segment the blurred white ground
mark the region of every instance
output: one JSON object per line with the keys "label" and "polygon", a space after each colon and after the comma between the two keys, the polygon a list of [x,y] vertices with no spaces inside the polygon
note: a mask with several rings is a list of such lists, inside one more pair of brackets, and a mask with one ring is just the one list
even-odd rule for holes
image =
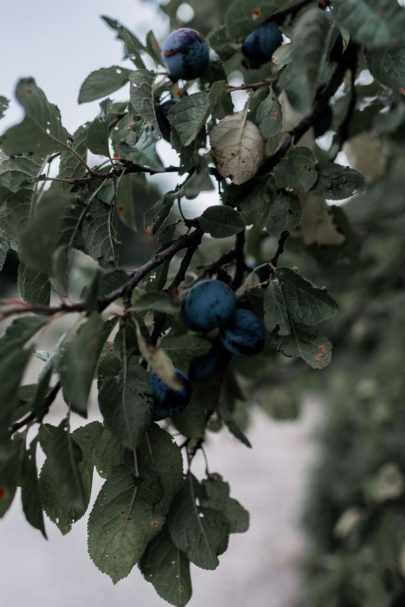
{"label": "blurred white ground", "polygon": [[[258,410],[249,434],[254,449],[248,450],[225,431],[212,436],[207,448],[210,470],[218,472],[231,484],[231,492],[251,513],[251,528],[246,534],[232,535],[228,550],[221,558],[220,567],[214,572],[192,568],[194,594],[190,603],[191,607],[290,607],[299,596],[300,582],[297,564],[301,556],[305,554],[305,541],[299,529],[299,514],[308,481],[308,470],[315,455],[313,431],[319,417],[317,405],[308,402],[298,422],[273,422]],[[18,495],[10,511],[0,523],[1,550],[0,555],[0,577],[2,604],[12,607],[130,607],[160,607],[165,604],[135,568],[128,578],[114,586],[109,578],[99,572],[88,557],[86,547],[86,517],[76,524],[69,535],[62,537],[57,528],[47,519],[48,542],[25,522]],[[196,473],[203,472],[203,462],[196,461]],[[101,485],[101,479],[95,474],[95,489]],[[50,416],[48,421],[56,423],[57,419]]]}

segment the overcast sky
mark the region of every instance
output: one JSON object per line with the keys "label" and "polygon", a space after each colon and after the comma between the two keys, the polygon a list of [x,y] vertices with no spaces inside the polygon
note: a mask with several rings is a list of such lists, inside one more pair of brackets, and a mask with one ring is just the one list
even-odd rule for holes
{"label": "overcast sky", "polygon": [[[33,76],[46,94],[48,99],[59,106],[65,126],[71,131],[86,120],[94,117],[98,109],[98,102],[81,105],[76,104],[81,83],[90,72],[101,67],[107,67],[122,61],[122,44],[115,39],[115,34],[100,18],[100,14],[116,18],[142,38],[152,27],[158,38],[164,36],[167,26],[164,17],[157,10],[157,2],[144,2],[138,0],[23,0],[8,2],[0,23],[0,55],[2,63],[0,73],[0,93],[13,101],[15,84],[20,77]],[[2,129],[18,120],[22,113],[14,101],[1,125]]]}

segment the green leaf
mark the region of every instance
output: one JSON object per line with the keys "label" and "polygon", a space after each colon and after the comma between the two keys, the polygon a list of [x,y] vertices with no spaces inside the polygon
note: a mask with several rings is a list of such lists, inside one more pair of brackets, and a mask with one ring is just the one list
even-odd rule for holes
{"label": "green leaf", "polygon": [[358,172],[350,168],[332,163],[327,164],[321,164],[317,165],[318,178],[313,188],[311,188],[311,194],[324,198],[334,200],[340,200],[348,198],[362,191],[365,187],[365,181],[363,176]]}
{"label": "green leaf", "polygon": [[232,208],[220,205],[215,205],[207,208],[198,219],[199,224],[203,230],[215,238],[224,238],[241,232],[245,228],[245,223],[242,216],[239,212]]}
{"label": "green leaf", "polygon": [[10,193],[2,205],[0,218],[2,227],[6,232],[11,241],[15,243],[15,248],[18,249],[21,234],[28,224],[30,216],[32,199],[33,194],[32,187],[30,186],[25,187],[14,193]]}
{"label": "green leaf", "polygon": [[258,107],[256,113],[256,121],[262,135],[266,139],[272,137],[280,132],[282,128],[282,111],[280,103],[273,89],[270,89],[268,94]]}
{"label": "green leaf", "polygon": [[132,360],[126,374],[122,372],[115,376],[106,377],[101,384],[99,392],[99,406],[106,425],[109,429],[120,441],[123,446],[129,449],[135,449],[142,441],[146,431],[151,422],[153,410],[153,403],[152,392],[146,371]]}
{"label": "green leaf", "polygon": [[142,470],[149,470],[160,479],[161,486],[163,491],[158,502],[155,502],[155,511],[162,515],[166,515],[170,507],[173,500],[181,486],[183,478],[183,461],[180,448],[176,444],[170,434],[154,423],[147,432],[146,437],[139,450],[139,463]]}
{"label": "green leaf", "polygon": [[162,338],[159,343],[159,347],[168,354],[176,366],[181,368],[185,363],[187,366],[191,358],[207,353],[211,347],[211,343],[206,339],[191,332],[189,332],[183,335],[167,335]]}
{"label": "green leaf", "polygon": [[156,38],[152,30],[150,30],[146,36],[146,49],[150,56],[155,62],[158,65],[164,65],[161,56],[161,49],[159,43]]}
{"label": "green leaf", "polygon": [[231,434],[238,440],[247,447],[251,448],[252,446],[249,440],[245,434],[240,427],[228,405],[226,398],[221,398],[218,404],[218,411],[222,420],[227,427]]}
{"label": "green leaf", "polygon": [[119,144],[118,149],[123,159],[127,159],[140,166],[147,166],[157,172],[164,172],[164,166],[156,151],[157,133],[153,130],[145,129],[135,146],[130,145],[125,142]]}
{"label": "green leaf", "polygon": [[51,476],[58,479],[60,492],[65,494],[65,497],[71,506],[72,518],[75,518],[77,513],[81,513],[86,506],[86,501],[82,479],[78,466],[82,459],[82,453],[80,448],[72,437],[67,419],[63,419],[58,427],[47,424],[41,427],[40,434],[41,446],[47,456],[47,464],[49,467]]}
{"label": "green leaf", "polygon": [[23,186],[33,182],[39,173],[43,162],[38,158],[34,156],[16,156],[18,157],[4,159],[0,164],[0,184],[12,192],[16,192]]}
{"label": "green leaf", "polygon": [[106,156],[109,156],[109,117],[112,105],[111,99],[106,99],[100,103],[100,114],[90,125],[88,129],[87,140],[89,150],[95,154]]}
{"label": "green leaf", "polygon": [[277,185],[282,188],[292,188],[304,191],[309,191],[314,185],[317,179],[317,173],[316,168],[317,160],[315,155],[310,149],[303,147],[294,147],[289,152],[274,169],[274,175]]}
{"label": "green leaf", "polygon": [[13,501],[17,487],[20,481],[20,474],[21,458],[24,451],[24,437],[20,434],[16,434],[12,439],[9,453],[6,459],[0,458],[0,518],[2,518],[8,510]]}
{"label": "green leaf", "polygon": [[183,436],[193,439],[199,439],[204,437],[206,428],[206,412],[205,407],[207,400],[207,386],[205,381],[200,385],[193,386],[192,396],[190,401],[186,408],[178,415],[173,418],[172,422],[177,429],[181,432]]}
{"label": "green leaf", "polygon": [[34,79],[28,78],[19,81],[16,88],[16,95],[17,99],[25,111],[25,118],[20,124],[8,129],[0,139],[0,145],[4,152],[10,155],[31,152],[45,155],[58,151],[62,151],[68,147],[69,134],[62,125],[60,113],[57,107],[49,102],[41,89],[36,84]]}
{"label": "green leaf", "polygon": [[275,337],[273,341],[274,347],[288,357],[301,358],[310,366],[315,369],[323,369],[330,363],[332,354],[332,344],[326,337],[318,336],[298,328],[294,328],[293,333],[285,337]]}
{"label": "green leaf", "polygon": [[[61,153],[60,157],[59,172],[58,177],[64,179],[82,179],[86,174],[86,168],[70,150],[66,150]],[[86,161],[87,159],[87,138],[89,125],[86,123],[78,128],[73,134],[71,146],[82,159]],[[66,184],[70,187],[70,184]]]}
{"label": "green leaf", "polygon": [[9,100],[5,97],[1,95],[0,98],[0,119],[3,118],[8,108],[9,104]]}
{"label": "green leaf", "polygon": [[192,590],[190,572],[190,564],[188,558],[174,544],[166,527],[149,544],[142,558],[140,565],[140,569],[146,580],[152,583],[156,591],[164,600],[177,607],[184,607],[190,599],[192,594]]}
{"label": "green leaf", "polygon": [[10,248],[10,242],[8,236],[7,236],[5,231],[1,228],[0,229],[0,272],[3,268],[7,257],[7,254]]}
{"label": "green leaf", "polygon": [[22,298],[27,302],[36,305],[43,305],[48,306],[50,301],[51,286],[47,275],[33,268],[28,267],[21,261],[18,268],[18,288]]}
{"label": "green leaf", "polygon": [[124,58],[130,58],[139,69],[146,68],[141,57],[141,52],[145,50],[144,46],[133,33],[116,20],[106,16],[102,16],[103,21],[112,29],[117,32],[117,39],[121,40],[124,44],[125,53],[124,54]]}
{"label": "green leaf", "polygon": [[304,114],[310,113],[315,95],[320,84],[326,81],[329,75],[329,69],[325,49],[329,48],[328,41],[328,35],[331,25],[331,20],[323,10],[315,7],[304,12],[295,25],[292,37],[292,61],[287,70],[290,76],[287,87],[287,93],[294,107]]}
{"label": "green leaf", "polygon": [[172,297],[167,293],[156,291],[150,291],[139,295],[141,296],[135,298],[131,305],[131,309],[136,312],[154,311],[172,315],[179,313],[179,306],[174,303]]}
{"label": "green leaf", "polygon": [[277,269],[276,273],[281,282],[283,292],[290,316],[295,322],[311,326],[316,325],[332,317],[336,314],[338,308],[336,303],[328,294],[326,290],[315,287],[312,283],[305,279],[296,272],[286,267],[282,267]]}
{"label": "green leaf", "polygon": [[291,232],[298,227],[301,221],[301,214],[302,216],[301,205],[299,199],[293,192],[281,191],[271,204],[269,212],[267,216],[266,225],[267,232],[274,238],[279,239],[283,232]]}
{"label": "green leaf", "polygon": [[108,68],[102,68],[91,73],[84,81],[81,86],[79,93],[78,103],[83,103],[93,101],[105,97],[123,87],[129,80],[132,71],[122,67],[115,65]]}
{"label": "green leaf", "polygon": [[44,522],[42,507],[42,502],[40,494],[36,461],[36,455],[37,439],[33,439],[29,449],[24,452],[21,469],[21,495],[23,510],[27,521],[35,528],[41,531],[42,535],[47,539]]}
{"label": "green leaf", "polygon": [[[65,442],[68,441],[73,455],[78,461],[74,460],[74,471],[77,481],[82,488],[82,503],[77,503],[73,500],[70,485],[58,471],[59,467],[67,456],[66,451],[57,455],[58,464],[54,465],[55,454],[46,460],[40,474],[40,490],[44,508],[48,516],[58,527],[62,534],[66,534],[71,530],[72,524],[82,517],[86,512],[90,499],[96,446],[98,446],[103,426],[98,422],[92,422],[84,426],[77,428],[71,435],[66,437]],[[41,440],[49,441],[49,437],[43,438],[41,434]],[[61,427],[67,427],[63,421]],[[71,469],[70,462],[67,467]],[[71,475],[72,470],[67,474]]]}
{"label": "green leaf", "polygon": [[95,453],[95,465],[99,474],[102,478],[107,478],[112,473],[113,469],[122,464],[124,455],[124,450],[119,441],[115,437],[107,428],[103,428],[103,430],[97,445]]}
{"label": "green leaf", "polygon": [[87,417],[87,405],[90,391],[102,345],[101,337],[103,332],[103,322],[98,312],[93,312],[85,322],[71,332],[63,342],[60,352],[59,366],[60,380],[65,401],[72,409],[84,417]]}
{"label": "green leaf", "polygon": [[229,525],[229,529],[230,533],[242,533],[247,531],[249,527],[249,513],[241,505],[238,501],[230,497],[230,491],[229,484],[223,481],[222,477],[217,474],[210,474],[208,478],[202,482],[202,487],[205,494],[205,498],[199,500],[202,506],[208,507],[223,513]]}
{"label": "green leaf", "polygon": [[246,0],[242,3],[238,0],[234,0],[226,12],[225,21],[230,40],[241,40],[265,21],[276,11],[285,4],[285,0]]}
{"label": "green leaf", "polygon": [[159,132],[154,106],[154,101],[153,86],[156,75],[155,72],[145,69],[141,69],[132,73],[130,80],[130,102],[134,115],[143,118],[145,124],[152,126]]}
{"label": "green leaf", "polygon": [[389,87],[397,93],[404,94],[405,86],[405,47],[404,46],[395,49],[375,50],[366,50],[365,53],[368,67],[373,77],[380,81],[384,85]]}
{"label": "green leaf", "polygon": [[210,100],[208,94],[204,92],[198,92],[185,97],[171,109],[168,115],[169,122],[176,132],[179,137],[182,146],[188,146],[195,140],[201,130],[204,126],[210,110]]}
{"label": "green leaf", "polygon": [[119,219],[131,230],[135,232],[137,230],[136,209],[136,203],[134,194],[136,183],[136,176],[129,174],[120,177],[117,187],[117,191],[115,207]]}
{"label": "green leaf", "polygon": [[1,404],[0,411],[0,460],[8,455],[9,441],[9,427],[14,411],[18,404],[18,389],[22,381],[22,377],[31,354],[31,349],[23,349],[24,344],[33,337],[38,330],[42,327],[46,320],[42,318],[39,319],[33,316],[15,319],[6,332],[0,339],[0,400]]}
{"label": "green leaf", "polygon": [[369,48],[376,48],[398,46],[403,45],[404,40],[403,36],[405,28],[405,9],[399,6],[398,2],[390,0],[334,0],[333,5],[334,10],[333,13],[335,18],[341,27],[348,31],[351,36],[359,43],[364,45]]}
{"label": "green leaf", "polygon": [[118,255],[116,235],[116,230],[114,224],[114,207],[105,203],[96,197],[91,202],[83,216],[82,223],[82,237],[84,245],[84,250],[99,263],[102,268],[109,269],[116,269],[118,261]]}
{"label": "green leaf", "polygon": [[21,255],[25,264],[47,275],[51,275],[52,271],[52,257],[54,252],[57,247],[59,239],[59,234],[67,205],[71,202],[72,198],[70,193],[55,190],[46,192],[43,195],[31,222],[21,236]]}
{"label": "green leaf", "polygon": [[278,335],[289,335],[291,331],[286,301],[280,280],[276,277],[274,277],[269,284],[265,292],[264,301],[264,319],[265,325],[268,331],[271,332],[278,327]]}
{"label": "green leaf", "polygon": [[89,518],[88,527],[88,546],[89,554],[94,563],[103,573],[107,573],[115,583],[127,576],[137,562],[139,562],[149,542],[158,534],[164,523],[164,517],[154,512],[154,504],[159,500],[160,492],[160,487],[156,480],[145,474],[139,479],[134,479],[133,470],[122,466],[114,469],[104,484],[95,502]]}
{"label": "green leaf", "polygon": [[173,502],[169,515],[168,525],[171,538],[175,545],[195,564],[204,569],[214,569],[219,565],[218,555],[222,553],[227,546],[229,531],[229,526],[223,514],[211,508],[205,508],[197,505],[193,477],[189,476]]}

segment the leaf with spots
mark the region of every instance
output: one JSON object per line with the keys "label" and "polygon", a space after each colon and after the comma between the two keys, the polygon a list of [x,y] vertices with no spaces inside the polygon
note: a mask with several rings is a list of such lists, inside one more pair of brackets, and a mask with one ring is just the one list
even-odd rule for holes
{"label": "leaf with spots", "polygon": [[164,600],[177,607],[184,607],[189,601],[192,594],[192,590],[190,572],[190,562],[186,555],[175,546],[166,527],[149,543],[149,544],[143,556],[139,567],[146,580],[153,584],[156,591]]}
{"label": "leaf with spots", "polygon": [[107,96],[123,87],[128,81],[132,71],[122,67],[114,65],[108,68],[101,68],[89,74],[82,84],[79,93],[78,103],[83,103],[93,101]]}
{"label": "leaf with spots", "polygon": [[164,517],[155,511],[155,504],[159,502],[162,492],[161,484],[157,478],[140,469],[141,477],[135,478],[132,468],[121,466],[114,469],[105,482],[95,502],[89,518],[88,527],[88,549],[90,557],[98,568],[104,573],[109,575],[114,583],[126,577],[132,569],[140,560],[149,542],[157,535],[164,525]]}
{"label": "leaf with spots", "polygon": [[311,326],[319,324],[333,317],[337,312],[338,307],[336,303],[329,295],[325,289],[320,289],[294,271],[285,267],[281,267],[276,270],[277,278],[280,280],[284,298],[288,308],[289,316],[297,323]]}
{"label": "leaf with spots", "polygon": [[[99,422],[92,422],[76,429],[70,436],[65,438],[61,437],[65,445],[67,438],[71,444],[71,450],[75,458],[75,473],[82,490],[82,503],[76,504],[72,501],[70,489],[63,476],[58,471],[58,466],[54,463],[55,456],[48,457],[41,470],[40,477],[40,494],[44,509],[49,518],[57,525],[62,534],[66,534],[71,531],[72,524],[81,518],[88,508],[91,492],[96,449],[100,441],[102,426]],[[66,452],[57,456],[62,464],[66,456]],[[45,437],[41,436],[41,442]]]}
{"label": "leaf with spots", "polygon": [[265,21],[276,11],[281,7],[285,5],[285,0],[246,0],[242,3],[238,0],[234,0],[230,5],[226,13],[225,21],[228,35],[231,40],[241,40]]}
{"label": "leaf with spots", "polygon": [[155,72],[144,69],[133,72],[130,78],[130,101],[133,112],[135,116],[140,116],[144,120],[146,124],[151,126],[159,132],[154,106],[154,101],[153,86],[155,78]]}
{"label": "leaf with spots", "polygon": [[0,146],[7,155],[30,153],[42,155],[50,154],[58,151],[62,151],[68,147],[69,134],[62,124],[59,109],[48,101],[44,93],[36,84],[35,79],[27,78],[19,81],[16,88],[16,98],[25,111],[25,117],[21,123],[8,129],[0,138]]}
{"label": "leaf with spots", "polygon": [[204,569],[215,569],[219,564],[218,556],[226,550],[229,536],[229,525],[224,515],[220,512],[211,508],[197,505],[195,492],[199,485],[194,477],[189,476],[184,482],[182,487],[175,499],[170,510],[168,523],[170,535],[173,542],[194,564]]}
{"label": "leaf with spots", "polygon": [[257,126],[247,118],[247,111],[233,113],[227,116],[214,126],[210,134],[210,141],[213,155],[218,171],[223,177],[231,179],[237,186],[254,177],[264,158],[264,140]]}
{"label": "leaf with spots", "polygon": [[274,175],[277,185],[281,188],[292,188],[303,191],[309,191],[314,185],[317,179],[317,171],[316,169],[317,159],[313,152],[308,148],[302,147],[294,147],[289,152],[274,169]]}
{"label": "leaf with spots", "polygon": [[318,178],[315,184],[311,189],[311,194],[321,198],[332,200],[343,200],[361,192],[365,187],[365,181],[363,176],[358,172],[350,168],[332,163],[327,164],[321,164],[317,165]]}
{"label": "leaf with spots", "polygon": [[332,344],[326,337],[317,335],[312,333],[307,329],[303,329],[295,326],[293,332],[288,336],[274,336],[272,342],[274,347],[283,354],[288,357],[301,358],[310,366],[314,369],[323,369],[330,363],[332,355]]}

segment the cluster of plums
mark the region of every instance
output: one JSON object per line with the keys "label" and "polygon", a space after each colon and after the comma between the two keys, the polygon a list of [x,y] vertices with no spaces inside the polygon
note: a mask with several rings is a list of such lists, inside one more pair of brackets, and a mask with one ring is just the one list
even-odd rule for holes
{"label": "cluster of plums", "polygon": [[[209,66],[209,47],[202,35],[197,31],[191,28],[180,28],[170,33],[162,45],[162,58],[173,81],[180,80],[191,80],[202,76]],[[275,51],[282,43],[282,34],[277,24],[270,20],[265,22],[247,36],[242,45],[241,50],[243,57],[242,63],[246,68],[257,69],[271,60]],[[156,111],[157,121],[163,137],[166,141],[170,142],[171,127],[168,118],[168,112],[180,101],[172,99],[159,105]],[[315,138],[320,137],[330,128],[332,121],[332,111],[328,105],[314,126]],[[330,56],[331,61],[336,61],[340,55],[344,52],[342,36],[339,34]]]}
{"label": "cluster of plums", "polygon": [[[265,342],[265,329],[260,319],[250,310],[237,307],[237,301],[233,289],[223,281],[206,279],[196,283],[188,292],[183,302],[182,309],[182,318],[188,328],[197,332],[206,333],[214,329],[219,329],[219,335],[212,344],[210,352],[192,359],[189,369],[189,378],[194,381],[203,381],[211,378],[221,370],[223,362],[229,359],[231,354],[239,357],[255,355],[261,351]],[[189,379],[182,371],[176,370],[177,376],[183,387],[179,390],[175,390],[166,385],[155,373],[149,374],[155,403],[154,417],[155,421],[176,415],[184,409],[190,400],[191,394]]]}

